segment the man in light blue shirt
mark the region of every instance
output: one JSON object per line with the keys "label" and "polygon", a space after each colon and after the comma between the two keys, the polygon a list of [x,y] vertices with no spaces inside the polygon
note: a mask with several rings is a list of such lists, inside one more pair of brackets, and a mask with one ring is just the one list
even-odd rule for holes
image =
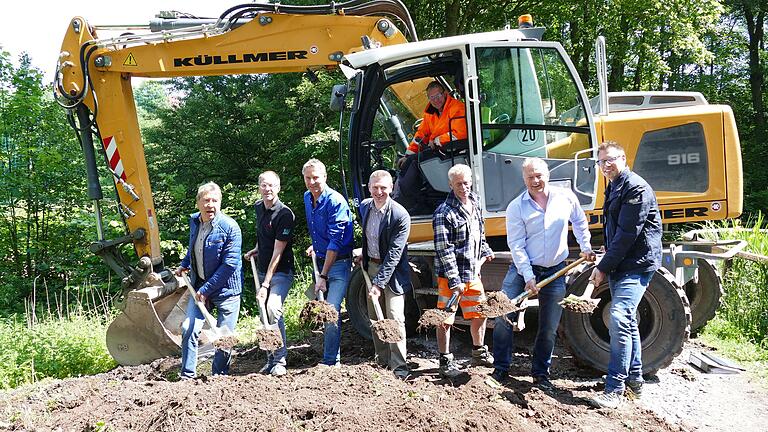
{"label": "man in light blue shirt", "polygon": [[[581,255],[593,261],[595,256],[590,245],[590,236],[587,219],[576,197],[570,190],[549,186],[549,170],[546,162],[538,158],[527,158],[522,165],[523,179],[527,189],[509,204],[506,215],[507,240],[513,261],[503,282],[502,290],[511,299],[526,290],[539,297],[539,320],[532,361],[532,375],[535,384],[544,390],[550,390],[554,388],[549,379],[549,372],[558,324],[562,313],[562,308],[558,303],[563,299],[566,290],[564,277],[558,278],[538,291],[536,283],[550,276],[563,268],[568,254],[568,222],[572,222],[574,234],[581,248]],[[496,319],[493,335],[494,377],[497,381],[507,381],[513,347],[513,331],[510,322],[517,320],[517,313],[512,313]]]}

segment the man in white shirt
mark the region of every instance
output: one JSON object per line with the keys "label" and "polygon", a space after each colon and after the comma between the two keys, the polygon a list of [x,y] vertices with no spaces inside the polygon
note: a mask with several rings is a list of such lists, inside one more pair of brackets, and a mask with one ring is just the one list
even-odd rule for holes
{"label": "man in white shirt", "polygon": [[[570,190],[549,186],[549,170],[545,161],[538,158],[527,158],[522,165],[523,179],[527,189],[509,204],[506,215],[507,240],[513,261],[503,282],[502,290],[511,299],[526,290],[539,297],[539,323],[533,353],[531,373],[535,384],[544,390],[550,390],[554,388],[549,379],[549,372],[557,329],[562,312],[559,302],[563,299],[566,289],[564,277],[557,278],[539,291],[536,287],[536,283],[550,276],[563,268],[568,254],[568,222],[572,222],[574,234],[581,248],[581,254],[594,261],[595,255],[590,246],[590,236],[587,219],[576,197]],[[517,319],[517,312],[496,319],[493,335],[494,377],[498,382],[507,380],[514,343],[511,323]]]}

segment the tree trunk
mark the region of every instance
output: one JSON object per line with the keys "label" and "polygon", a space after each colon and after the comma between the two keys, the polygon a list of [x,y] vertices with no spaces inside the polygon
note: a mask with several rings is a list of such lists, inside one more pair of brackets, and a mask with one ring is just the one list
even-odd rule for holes
{"label": "tree trunk", "polygon": [[749,79],[754,115],[754,148],[761,149],[759,153],[765,155],[765,134],[766,130],[765,109],[763,101],[764,74],[760,58],[760,54],[764,47],[763,41],[764,33],[765,11],[759,6],[753,10],[751,2],[742,2],[741,4],[747,26],[749,41],[748,40],[749,60]]}

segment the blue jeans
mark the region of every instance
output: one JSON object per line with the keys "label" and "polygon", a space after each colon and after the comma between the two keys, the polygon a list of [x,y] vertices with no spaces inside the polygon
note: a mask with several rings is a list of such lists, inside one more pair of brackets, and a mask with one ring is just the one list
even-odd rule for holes
{"label": "blue jeans", "polygon": [[[273,325],[276,319],[283,341],[283,346],[275,351],[268,354],[268,364],[271,366],[278,364],[285,366],[287,353],[287,342],[283,312],[283,306],[288,294],[294,280],[294,273],[274,273],[270,282],[269,293],[266,303],[267,314],[269,323]],[[259,272],[259,277],[262,282],[265,278],[265,274]]]}
{"label": "blue jeans", "polygon": [[624,391],[625,381],[643,381],[642,374],[642,359],[641,344],[636,313],[639,304],[652,277],[655,272],[651,271],[642,273],[615,275],[609,275],[608,280],[612,299],[609,311],[610,317],[609,327],[610,341],[610,354],[605,391],[607,393]]}
{"label": "blue jeans", "polygon": [[[541,289],[538,294],[539,301],[538,328],[534,345],[531,375],[535,377],[548,377],[554,348],[557,330],[562,313],[562,308],[558,303],[563,299],[566,289],[564,276],[556,279]],[[514,346],[514,333],[510,322],[516,322],[518,311],[507,315],[508,322],[502,317],[496,318],[493,333],[493,345],[494,369],[506,373],[510,366],[512,353]],[[516,267],[511,265],[503,282],[502,291],[511,299],[524,292],[525,281],[522,276],[517,273]],[[564,262],[548,268],[534,267],[534,275],[537,282],[547,278],[561,269],[565,266]]]}
{"label": "blue jeans", "polygon": [[[347,258],[335,262],[329,270],[327,284],[326,301],[334,306],[337,311],[340,312],[341,304],[345,297],[351,273],[351,261]],[[329,323],[325,324],[324,335],[324,346],[323,359],[321,363],[333,366],[340,362],[341,317],[339,312],[339,318],[337,323]]]}
{"label": "blue jeans", "polygon": [[[182,324],[182,355],[180,376],[184,378],[194,378],[196,374],[198,342],[199,335],[205,322],[204,317],[198,308],[193,298],[190,298],[186,310],[187,317]],[[233,332],[238,318],[241,299],[240,295],[211,300],[218,312],[217,327],[227,326]],[[215,353],[212,368],[212,375],[224,374],[228,374],[231,357],[229,352],[217,349]]]}

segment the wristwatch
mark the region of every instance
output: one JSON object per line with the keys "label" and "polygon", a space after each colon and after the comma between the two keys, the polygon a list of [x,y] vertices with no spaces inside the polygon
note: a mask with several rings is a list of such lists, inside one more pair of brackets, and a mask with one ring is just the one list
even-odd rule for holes
{"label": "wristwatch", "polygon": [[319,277],[324,280],[327,281],[328,279],[328,275],[320,274],[319,273]]}

